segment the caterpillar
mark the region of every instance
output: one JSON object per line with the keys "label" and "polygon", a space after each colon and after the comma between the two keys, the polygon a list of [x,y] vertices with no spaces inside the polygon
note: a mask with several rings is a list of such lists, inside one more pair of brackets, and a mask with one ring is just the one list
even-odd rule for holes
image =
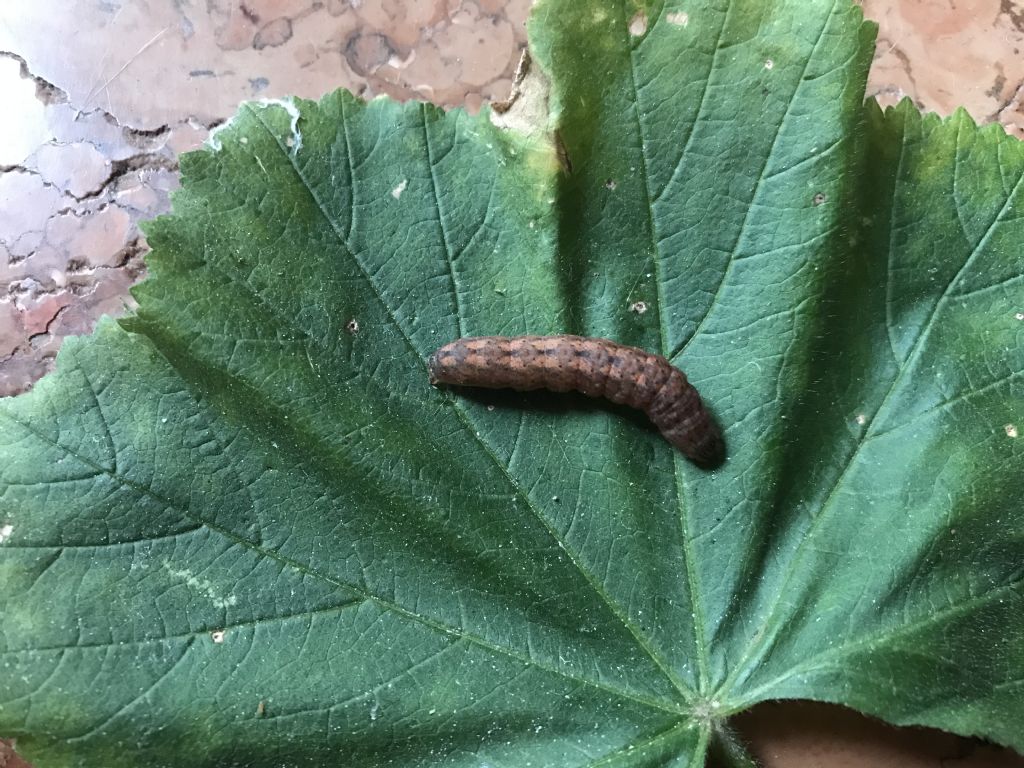
{"label": "caterpillar", "polygon": [[429,376],[432,384],[512,389],[522,391],[546,389],[558,392],[576,391],[591,397],[599,397],[642,410],[670,443],[698,465],[708,467],[719,464],[724,458],[725,445],[720,429],[704,406],[698,393],[683,374],[664,357],[605,339],[567,335],[510,337],[490,336],[459,339],[440,348],[428,359]]}

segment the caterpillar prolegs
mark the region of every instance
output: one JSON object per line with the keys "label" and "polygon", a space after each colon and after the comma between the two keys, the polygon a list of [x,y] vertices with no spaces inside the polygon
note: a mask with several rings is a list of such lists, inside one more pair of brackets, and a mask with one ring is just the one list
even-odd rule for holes
{"label": "caterpillar prolegs", "polygon": [[565,335],[508,337],[491,336],[459,339],[440,348],[429,359],[431,383],[520,390],[548,389],[556,392],[577,391],[592,397],[600,397],[644,411],[665,438],[699,466],[715,466],[724,458],[724,442],[720,430],[683,373],[662,356],[604,339]]}

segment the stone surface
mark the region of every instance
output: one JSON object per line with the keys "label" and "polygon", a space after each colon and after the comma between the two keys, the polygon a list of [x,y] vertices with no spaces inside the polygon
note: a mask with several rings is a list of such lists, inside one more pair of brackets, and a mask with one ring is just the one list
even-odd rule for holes
{"label": "stone surface", "polygon": [[947,115],[961,105],[979,122],[1001,121],[1011,134],[1024,139],[1024,1],[1015,0],[863,0],[865,15],[879,22],[879,37],[868,93],[877,96],[883,104],[891,104],[906,96],[911,97],[920,109]]}

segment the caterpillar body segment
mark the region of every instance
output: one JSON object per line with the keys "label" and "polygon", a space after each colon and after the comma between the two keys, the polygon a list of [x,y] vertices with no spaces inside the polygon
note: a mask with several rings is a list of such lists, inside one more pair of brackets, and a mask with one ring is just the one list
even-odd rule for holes
{"label": "caterpillar body segment", "polygon": [[724,459],[724,442],[720,430],[686,376],[662,356],[604,339],[566,335],[509,337],[491,336],[459,339],[440,348],[431,357],[429,363],[431,382],[449,385],[512,389],[522,391],[546,389],[558,392],[574,391],[643,410],[668,441],[700,466],[714,466]]}

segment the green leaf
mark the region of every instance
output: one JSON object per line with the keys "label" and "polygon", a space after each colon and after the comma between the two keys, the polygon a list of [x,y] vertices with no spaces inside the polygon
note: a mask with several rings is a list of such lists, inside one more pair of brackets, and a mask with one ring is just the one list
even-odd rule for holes
{"label": "green leaf", "polygon": [[[848,2],[540,0],[529,27],[536,65],[550,79],[550,124],[573,171],[564,173],[549,133],[496,127],[489,117],[349,96],[245,105],[207,150],[185,156],[173,214],[149,225],[151,279],[137,288],[138,314],[63,347],[55,374],[0,409],[0,730],[41,765],[205,765],[700,766],[711,751],[748,765],[727,718],[767,698],[836,701],[890,720],[980,735],[1024,751],[1024,649],[1024,441],[1024,305],[1020,299],[1024,148],[996,127],[978,129],[963,112],[946,121],[861,103],[874,32]],[[435,347],[462,335],[563,332],[605,336],[667,354],[688,373],[725,428],[729,460],[713,473],[692,467],[641,418],[572,397],[455,392],[430,387],[424,362]],[[547,93],[528,80],[522,102]]]}

